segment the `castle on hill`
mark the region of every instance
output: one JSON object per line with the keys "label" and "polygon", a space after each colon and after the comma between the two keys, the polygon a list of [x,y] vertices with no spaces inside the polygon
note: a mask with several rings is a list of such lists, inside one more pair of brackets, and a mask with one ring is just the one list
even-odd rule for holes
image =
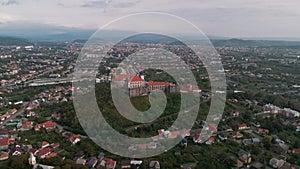
{"label": "castle on hill", "polygon": [[129,90],[129,96],[131,97],[147,95],[152,91],[156,90],[160,90],[166,93],[177,93],[182,92],[180,93],[196,92],[198,93],[202,91],[199,87],[189,84],[184,85],[180,87],[178,85],[168,82],[162,82],[146,81],[143,76],[142,76],[135,74],[121,74],[117,75],[112,76],[113,82],[113,87],[120,88],[124,88]]}

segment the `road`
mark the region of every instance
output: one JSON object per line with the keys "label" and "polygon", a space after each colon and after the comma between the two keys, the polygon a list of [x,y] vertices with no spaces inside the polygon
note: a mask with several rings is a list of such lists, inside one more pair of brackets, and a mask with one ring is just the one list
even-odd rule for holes
{"label": "road", "polygon": [[6,119],[0,124],[0,128],[2,128],[8,121],[13,120],[19,115],[23,115],[22,114],[25,110],[29,102],[23,102],[22,108],[18,110],[15,114],[11,115],[10,117]]}

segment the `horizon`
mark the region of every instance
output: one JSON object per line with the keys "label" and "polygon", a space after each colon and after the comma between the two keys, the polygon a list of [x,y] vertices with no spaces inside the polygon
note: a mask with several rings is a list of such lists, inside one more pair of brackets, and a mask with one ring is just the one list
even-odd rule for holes
{"label": "horizon", "polygon": [[[22,29],[23,28],[18,28],[15,30],[0,30],[0,37],[5,38],[15,38],[24,39],[30,41],[65,41],[84,40],[88,40],[92,35],[98,31],[97,29],[70,28],[66,27],[60,27],[62,26],[57,27],[49,26],[48,28],[46,27],[40,29],[37,27],[28,27],[24,30],[26,31],[19,31],[18,29]],[[220,36],[209,34],[210,35],[206,35],[209,40],[232,40],[237,39],[247,41],[279,41],[296,42],[300,42],[300,37],[244,37],[234,37]],[[112,33],[117,33],[116,37],[118,37],[118,33],[121,34],[119,35],[127,33],[127,31],[117,30],[105,30],[108,34],[114,32]],[[183,36],[194,36],[191,34],[186,34],[184,35],[180,35]],[[59,32],[56,30],[53,31],[53,29],[58,29],[61,31]],[[33,32],[31,33],[25,33],[27,32]],[[136,32],[132,32],[133,34]]]}

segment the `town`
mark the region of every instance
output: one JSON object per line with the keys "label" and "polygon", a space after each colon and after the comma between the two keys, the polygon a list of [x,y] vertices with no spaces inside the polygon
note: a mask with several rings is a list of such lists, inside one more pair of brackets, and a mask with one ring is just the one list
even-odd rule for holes
{"label": "town", "polygon": [[[205,118],[208,112],[211,98],[214,94],[210,92],[210,82],[208,74],[200,59],[195,59],[194,54],[182,44],[147,43],[124,42],[115,46],[101,63],[95,79],[97,100],[108,122],[118,131],[134,137],[151,137],[153,141],[142,145],[138,144],[128,147],[128,151],[157,149],[160,145],[160,140],[164,138],[172,139],[179,137],[183,139],[177,146],[163,154],[144,159],[129,159],[112,154],[102,149],[90,139],[80,125],[72,104],[74,90],[85,90],[72,87],[73,80],[72,76],[77,58],[85,42],[54,43],[50,45],[41,44],[0,46],[0,76],[1,80],[0,95],[0,166],[5,168],[104,168],[108,169],[121,168],[149,168],[153,169],[166,168],[266,168],[293,169],[300,168],[300,125],[299,76],[297,71],[300,64],[300,49],[288,46],[276,47],[266,45],[242,46],[234,45],[235,39],[218,44],[220,41],[213,42],[221,58],[227,80],[227,92],[227,99],[223,116],[214,116],[215,120],[220,120],[219,125],[207,124]],[[188,65],[197,80],[198,86],[187,84],[178,86],[172,77],[162,70],[149,69],[141,72],[118,73],[117,65],[123,61],[129,55],[139,50],[153,47],[166,49],[175,53]],[[168,100],[168,104],[164,113],[156,120],[151,123],[141,124],[122,119],[114,108],[109,91],[110,85],[125,86],[132,102],[136,108],[144,111],[149,108],[148,94],[155,90],[164,91]],[[198,93],[201,100],[199,114],[192,129],[180,129],[172,125],[178,114],[180,103],[180,93]],[[207,129],[212,135],[206,140],[202,140],[200,133],[202,129]],[[175,64],[170,67],[179,66]]]}

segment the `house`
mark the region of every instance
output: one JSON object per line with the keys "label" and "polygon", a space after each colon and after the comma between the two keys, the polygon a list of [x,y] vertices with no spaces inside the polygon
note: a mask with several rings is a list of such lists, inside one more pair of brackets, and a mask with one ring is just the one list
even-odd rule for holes
{"label": "house", "polygon": [[27,111],[26,113],[26,117],[33,117],[37,115],[34,111]]}
{"label": "house", "polygon": [[97,157],[100,161],[101,160],[104,158],[105,154],[102,152],[100,153],[99,154]]}
{"label": "house", "polygon": [[40,146],[42,147],[40,148],[44,148],[50,146],[50,144],[48,142],[44,141],[43,141]]}
{"label": "house", "polygon": [[9,138],[1,138],[0,141],[0,150],[4,150],[8,149],[9,143]]}
{"label": "house", "polygon": [[14,109],[10,109],[7,113],[11,115],[15,114],[17,111],[17,109],[15,107]]}
{"label": "house", "polygon": [[4,121],[6,117],[1,115],[0,116],[0,120],[3,121]]}
{"label": "house", "polygon": [[3,128],[1,128],[0,131],[0,137],[3,137],[1,138],[5,137],[5,138],[9,137],[9,131],[7,129]]}
{"label": "house", "polygon": [[202,143],[202,141],[200,135],[201,134],[194,134],[193,137],[193,141],[196,143]]}
{"label": "house", "polygon": [[56,149],[61,145],[58,143],[52,143],[50,146],[55,150]]}
{"label": "house", "polygon": [[77,158],[75,162],[77,164],[81,165],[85,165],[86,163],[86,159],[81,158]]}
{"label": "house", "polygon": [[240,150],[238,153],[239,161],[240,159],[243,163],[250,164],[252,160],[252,158],[250,153],[243,150]]}
{"label": "house", "polygon": [[61,113],[55,113],[53,114],[52,114],[51,118],[57,120],[58,122],[61,118]]}
{"label": "house", "polygon": [[300,154],[300,148],[294,148],[294,150],[293,148],[291,152],[294,154]]}
{"label": "house", "polygon": [[149,165],[149,169],[160,169],[160,163],[157,161],[150,161]]}
{"label": "house", "polygon": [[7,160],[9,157],[9,153],[7,152],[0,152],[0,161]]}
{"label": "house", "polygon": [[28,151],[31,153],[35,155],[37,155],[38,151],[38,149],[34,148],[32,148]]}
{"label": "house", "polygon": [[186,84],[182,85],[182,87],[180,88],[180,92],[183,93],[187,93],[191,92],[200,93],[202,90],[197,86],[190,84]]}
{"label": "house", "polygon": [[41,129],[39,128],[44,128],[48,131],[50,131],[56,128],[56,123],[51,121],[47,121],[45,122],[40,124],[36,124],[34,127],[35,132],[36,131],[38,131]]}
{"label": "house", "polygon": [[215,133],[219,130],[217,130],[217,125],[215,124],[209,124],[208,126],[210,131],[213,133]]}
{"label": "house", "polygon": [[255,122],[250,123],[253,125],[253,126],[258,128],[261,127],[260,123],[255,121]]}
{"label": "house", "polygon": [[80,140],[80,135],[74,135],[74,134],[70,136],[68,140],[74,145],[75,144],[79,142]]}
{"label": "house", "polygon": [[23,154],[23,150],[21,149],[20,145],[16,145],[18,144],[14,145],[10,152],[12,156],[18,156]]}
{"label": "house", "polygon": [[91,157],[86,160],[86,164],[91,168],[94,168],[96,165],[98,161],[99,160],[95,157]]}
{"label": "house", "polygon": [[220,134],[218,134],[219,139],[223,140],[221,141],[227,140],[227,136],[222,133]]}
{"label": "house", "polygon": [[52,151],[52,148],[48,147],[44,148],[43,148],[39,150],[38,149],[38,154],[39,158],[43,159],[44,158],[49,155]]}
{"label": "house", "polygon": [[142,163],[142,161],[140,160],[131,160],[130,163],[132,165],[141,165]]}
{"label": "house", "polygon": [[53,169],[56,167],[52,166],[39,164],[35,164],[33,168],[34,169],[40,168],[45,169]]}
{"label": "house", "polygon": [[104,159],[106,162],[106,168],[109,169],[114,169],[116,167],[116,163],[118,163],[112,159],[108,158],[104,158]]}
{"label": "house", "polygon": [[127,168],[131,168],[131,161],[129,160],[121,160],[120,163],[120,167],[123,169]]}
{"label": "house", "polygon": [[300,126],[297,126],[296,128],[296,132],[300,132]]}
{"label": "house", "polygon": [[182,147],[187,147],[188,143],[186,138],[184,138],[180,141],[182,142],[180,143]]}
{"label": "house", "polygon": [[261,139],[259,138],[251,138],[253,144],[260,144],[261,143]]}
{"label": "house", "polygon": [[243,134],[239,132],[237,132],[233,135],[233,139],[234,138],[238,139],[243,137]]}
{"label": "house", "polygon": [[248,124],[246,124],[242,123],[244,124],[239,124],[238,126],[238,130],[243,130],[251,128],[246,125]]}
{"label": "house", "polygon": [[31,148],[32,150],[32,145],[28,144],[29,145],[22,145],[21,147],[23,151],[24,149],[24,152],[30,152]]}
{"label": "house", "polygon": [[296,118],[300,117],[300,113],[296,111],[289,108],[286,108],[282,109],[280,112],[279,110],[279,114],[287,118]]}
{"label": "house", "polygon": [[103,158],[100,163],[101,168],[102,167],[105,167],[107,169],[115,169],[116,165],[116,161],[113,160],[109,158]]}
{"label": "house", "polygon": [[240,114],[241,113],[237,111],[233,111],[231,114],[232,117],[238,117]]}
{"label": "house", "polygon": [[280,168],[284,165],[285,161],[281,159],[282,160],[275,159],[277,158],[273,158],[269,161],[269,165],[274,168]]}
{"label": "house", "polygon": [[215,140],[214,137],[212,137],[208,138],[208,139],[205,143],[206,145],[210,145],[213,144]]}
{"label": "house", "polygon": [[50,158],[58,156],[57,155],[57,153],[53,152],[52,152],[44,158],[46,158],[46,159]]}
{"label": "house", "polygon": [[24,123],[20,129],[21,131],[25,131],[29,130],[33,128],[33,122],[27,121],[26,123],[25,121],[25,125]]}
{"label": "house", "polygon": [[255,130],[254,129],[254,133],[261,135],[265,135],[269,134],[269,130],[267,129],[259,128]]}
{"label": "house", "polygon": [[30,153],[30,157],[29,157],[28,161],[30,165],[35,165],[36,163],[36,157],[32,154],[34,153]]}
{"label": "house", "polygon": [[44,122],[42,125],[42,127],[46,129],[47,131],[52,130],[56,128],[56,123],[51,121],[46,121],[48,122]]}
{"label": "house", "polygon": [[26,109],[27,110],[32,110],[38,107],[40,105],[36,103],[32,103],[28,104],[28,105]]}
{"label": "house", "polygon": [[35,132],[36,131],[39,131],[42,126],[41,124],[36,124],[34,127]]}

